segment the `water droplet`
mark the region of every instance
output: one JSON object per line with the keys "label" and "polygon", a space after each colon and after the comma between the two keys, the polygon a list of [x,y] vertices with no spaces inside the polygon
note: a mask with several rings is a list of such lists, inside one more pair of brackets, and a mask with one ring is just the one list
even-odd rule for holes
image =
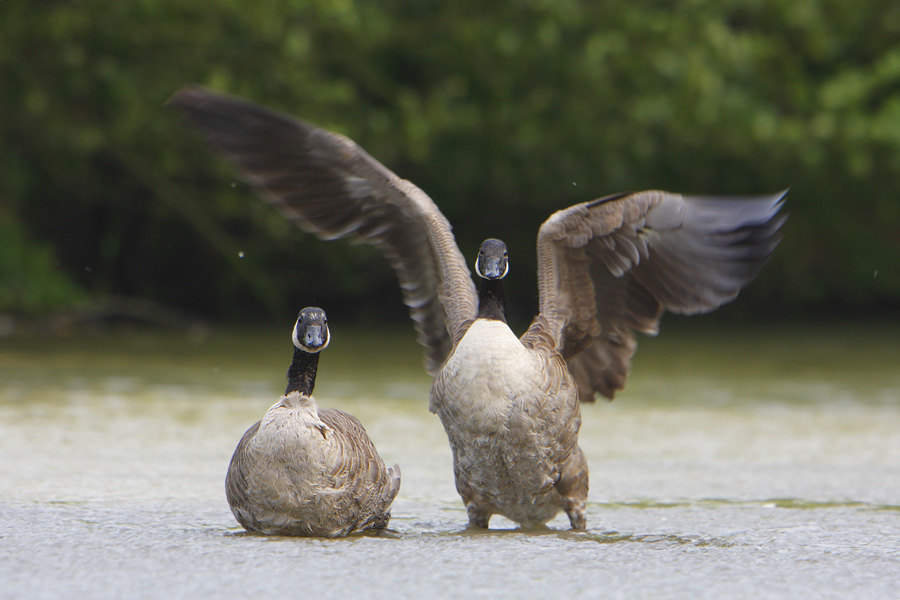
{"label": "water droplet", "polygon": [[240,258],[244,258],[245,255],[243,251],[239,251],[238,256]]}
{"label": "water droplet", "polygon": [[873,278],[877,278],[878,274],[878,270],[876,269],[874,272]]}
{"label": "water droplet", "polygon": [[576,182],[572,182],[573,187],[574,186],[577,186],[577,183]]}
{"label": "water droplet", "polygon": [[232,182],[231,185],[232,188],[236,188],[236,182]]}

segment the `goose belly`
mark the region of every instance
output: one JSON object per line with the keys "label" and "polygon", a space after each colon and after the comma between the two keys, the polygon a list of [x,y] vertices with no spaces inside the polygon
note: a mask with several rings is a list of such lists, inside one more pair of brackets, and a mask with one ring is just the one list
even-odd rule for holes
{"label": "goose belly", "polygon": [[432,410],[438,413],[447,431],[453,454],[458,489],[466,502],[468,495],[490,504],[500,513],[520,523],[539,523],[551,519],[559,509],[550,491],[557,480],[563,463],[576,448],[580,417],[575,387],[560,358],[525,348],[504,323],[496,321],[477,320],[462,339],[436,379],[432,391]]}

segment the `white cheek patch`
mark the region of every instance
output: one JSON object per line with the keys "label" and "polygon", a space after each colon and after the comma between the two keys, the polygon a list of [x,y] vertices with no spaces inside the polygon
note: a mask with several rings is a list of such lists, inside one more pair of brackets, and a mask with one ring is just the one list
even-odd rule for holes
{"label": "white cheek patch", "polygon": [[303,345],[300,342],[298,336],[298,332],[299,320],[295,325],[292,334],[292,338],[293,344],[296,348],[300,349],[304,349]]}
{"label": "white cheek patch", "polygon": [[[484,278],[480,266],[480,260],[481,256],[480,255],[476,257],[475,266],[475,271],[478,276]],[[503,272],[500,276],[499,279],[505,278],[508,273],[509,269],[509,264],[508,259],[505,263]]]}

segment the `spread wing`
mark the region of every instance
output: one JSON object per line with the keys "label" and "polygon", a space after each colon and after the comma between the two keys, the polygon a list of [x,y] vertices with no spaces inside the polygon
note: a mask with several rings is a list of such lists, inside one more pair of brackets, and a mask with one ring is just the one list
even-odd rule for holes
{"label": "spread wing", "polygon": [[634,331],[655,335],[663,310],[684,314],[706,313],[734,299],[742,288],[753,280],[780,240],[778,231],[787,217],[778,215],[785,192],[766,197],[736,198],[690,197],[658,191],[619,195],[579,204],[553,214],[540,228],[538,239],[538,274],[540,313],[522,339],[528,346],[542,345],[558,350],[567,362],[583,401],[594,401],[596,392],[610,399],[623,387],[636,346]]}
{"label": "spread wing", "polygon": [[465,262],[456,244],[448,222],[431,199],[417,187],[395,175],[348,138],[241,100],[196,87],[188,87],[175,94],[169,103],[184,112],[210,145],[237,167],[247,181],[261,191],[268,202],[304,230],[326,240],[342,238],[372,244],[384,253],[397,275],[403,295],[417,329],[419,342],[426,347],[426,369],[434,375],[460,336],[463,324],[477,313],[477,295]]}

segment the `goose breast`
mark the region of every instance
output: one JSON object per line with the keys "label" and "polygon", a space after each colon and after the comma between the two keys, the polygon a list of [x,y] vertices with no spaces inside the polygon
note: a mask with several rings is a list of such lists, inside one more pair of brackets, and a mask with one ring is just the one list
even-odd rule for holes
{"label": "goose breast", "polygon": [[558,478],[562,464],[575,449],[580,422],[580,412],[576,389],[561,357],[554,353],[534,351],[524,347],[503,321],[478,319],[470,327],[436,378],[432,388],[431,409],[440,416],[450,439],[454,460],[458,489],[471,489],[509,516],[517,513],[515,505],[520,503],[533,514],[535,498],[547,493]]}

